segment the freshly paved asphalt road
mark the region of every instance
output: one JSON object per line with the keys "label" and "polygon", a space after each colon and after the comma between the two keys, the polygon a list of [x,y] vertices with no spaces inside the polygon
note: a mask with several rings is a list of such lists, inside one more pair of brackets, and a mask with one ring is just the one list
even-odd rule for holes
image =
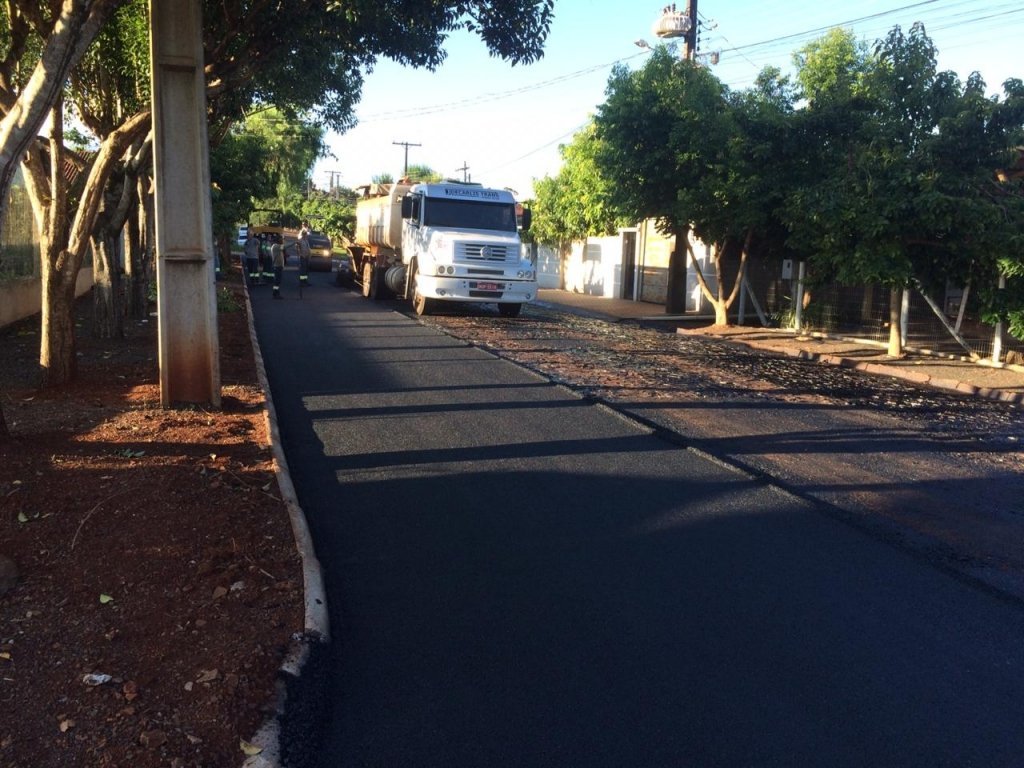
{"label": "freshly paved asphalt road", "polygon": [[1024,748],[1024,611],[865,534],[792,497],[678,446],[525,370],[464,344],[316,276],[302,301],[286,286],[284,302],[257,291],[252,302],[286,454],[325,574],[333,639],[328,668],[329,722],[311,765],[340,766],[1021,766]]}

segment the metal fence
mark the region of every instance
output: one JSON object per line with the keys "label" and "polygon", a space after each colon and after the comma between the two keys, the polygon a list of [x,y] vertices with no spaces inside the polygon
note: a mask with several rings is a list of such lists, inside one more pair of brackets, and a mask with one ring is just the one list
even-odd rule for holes
{"label": "metal fence", "polygon": [[[957,356],[972,353],[983,358],[992,357],[996,335],[995,328],[980,321],[978,308],[959,290],[950,288],[942,297],[926,296],[919,290],[909,289],[904,300],[903,310],[905,343],[908,347]],[[890,291],[880,286],[843,286],[833,284],[809,288],[810,300],[803,311],[802,320],[803,327],[832,334],[853,336],[883,343],[888,341],[890,326]],[[1024,342],[1003,333],[1001,344],[1002,353],[1013,351],[1024,354]],[[791,315],[780,319],[782,325],[793,325]],[[951,326],[964,343],[959,342],[947,326]]]}
{"label": "metal fence", "polygon": [[0,237],[0,282],[5,282],[21,278],[38,276],[40,254],[31,207],[25,187],[15,184],[11,189],[3,231]]}

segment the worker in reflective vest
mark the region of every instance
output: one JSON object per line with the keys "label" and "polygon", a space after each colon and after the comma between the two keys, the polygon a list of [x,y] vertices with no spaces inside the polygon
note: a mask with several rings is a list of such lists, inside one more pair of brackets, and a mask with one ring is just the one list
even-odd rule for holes
{"label": "worker in reflective vest", "polygon": [[271,259],[273,267],[273,299],[282,299],[280,290],[285,263],[285,253],[281,235],[277,234],[273,236],[274,241],[271,247]]}

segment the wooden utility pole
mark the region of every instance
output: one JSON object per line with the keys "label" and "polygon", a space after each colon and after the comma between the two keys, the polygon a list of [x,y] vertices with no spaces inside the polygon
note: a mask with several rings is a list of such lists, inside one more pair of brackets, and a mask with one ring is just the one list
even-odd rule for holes
{"label": "wooden utility pole", "polygon": [[469,167],[466,163],[465,160],[462,167],[455,169],[463,172],[463,181],[467,183],[469,179],[468,174]]}
{"label": "wooden utility pole", "polygon": [[396,145],[403,146],[405,151],[404,159],[404,163],[403,176],[407,175],[408,169],[408,151],[410,146],[414,146],[418,147],[422,144],[407,142],[397,141],[393,141],[393,144]]}
{"label": "wooden utility pole", "polygon": [[688,60],[695,60],[697,51],[698,24],[697,11],[697,0],[688,0],[686,13],[690,23],[689,29],[685,34],[683,38],[684,46],[684,58]]}

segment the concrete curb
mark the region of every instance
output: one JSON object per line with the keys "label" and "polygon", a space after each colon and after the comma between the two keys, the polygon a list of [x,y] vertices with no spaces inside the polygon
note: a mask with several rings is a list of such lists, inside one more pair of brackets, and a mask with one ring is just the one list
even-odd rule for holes
{"label": "concrete curb", "polygon": [[326,596],[320,563],[316,555],[307,521],[297,498],[281,443],[278,423],[262,356],[255,329],[248,285],[243,278],[249,334],[254,353],[258,382],[265,395],[265,412],[279,489],[285,503],[302,566],[304,586],[304,632],[294,637],[290,651],[280,669],[274,715],[268,718],[249,742],[261,751],[245,759],[241,768],[279,768],[281,764],[280,731],[279,717],[284,711],[287,695],[286,678],[298,678],[310,657],[311,644],[326,644],[330,638]]}

